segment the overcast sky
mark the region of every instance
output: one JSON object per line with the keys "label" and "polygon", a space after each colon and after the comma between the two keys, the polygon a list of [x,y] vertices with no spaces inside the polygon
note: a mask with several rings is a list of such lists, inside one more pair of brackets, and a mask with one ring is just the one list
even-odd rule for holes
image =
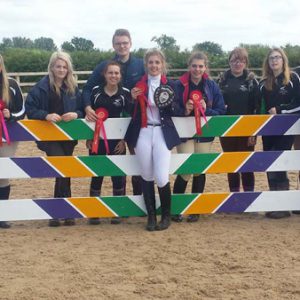
{"label": "overcast sky", "polygon": [[111,48],[111,37],[116,28],[127,28],[132,33],[133,49],[155,47],[155,43],[151,42],[151,38],[163,34],[174,37],[182,50],[186,48],[191,49],[194,44],[206,41],[212,41],[220,44],[224,50],[229,50],[241,43],[259,43],[274,46],[281,46],[289,43],[294,44],[300,44],[300,0],[257,0],[245,1],[239,0],[138,0],[42,0],[0,0],[1,17],[0,22],[0,41],[4,37],[22,36],[34,39],[42,36],[52,38],[58,47],[65,41],[69,41],[75,36],[92,40],[96,48],[107,50]]}

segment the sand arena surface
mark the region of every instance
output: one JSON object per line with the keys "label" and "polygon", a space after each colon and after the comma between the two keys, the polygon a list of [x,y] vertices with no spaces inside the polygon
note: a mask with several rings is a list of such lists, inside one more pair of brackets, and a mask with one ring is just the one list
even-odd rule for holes
{"label": "sand arena surface", "polygon": [[[0,258],[1,264],[0,299],[164,299],[300,299],[300,215],[294,215],[290,218],[281,220],[266,219],[263,214],[202,215],[198,223],[173,223],[168,231],[151,233],[144,230],[146,218],[126,218],[121,225],[111,225],[108,220],[103,220],[100,226],[88,226],[86,220],[79,220],[75,227],[48,228],[47,221],[26,221],[12,222],[12,228],[8,230],[0,230],[0,241],[1,245]],[[53,179],[40,179],[20,180],[11,180],[12,188],[11,198],[16,199],[40,197],[51,197],[53,192]],[[228,190],[226,174],[207,175],[206,192],[220,192]],[[89,179],[72,179],[73,196],[88,196]],[[19,144],[17,156],[42,155],[32,142]],[[259,172],[256,176],[256,191],[267,190],[266,175]],[[111,191],[110,179],[106,177],[102,195],[110,195]],[[296,189],[296,172],[290,172],[291,189]],[[76,149],[76,154],[86,154],[84,143],[80,142]],[[218,140],[215,140],[213,151],[220,151]],[[131,186],[128,178],[127,193],[132,194]]]}

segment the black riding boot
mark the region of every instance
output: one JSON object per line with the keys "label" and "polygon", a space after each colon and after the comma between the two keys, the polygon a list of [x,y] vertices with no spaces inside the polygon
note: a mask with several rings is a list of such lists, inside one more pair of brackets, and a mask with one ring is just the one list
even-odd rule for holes
{"label": "black riding boot", "polygon": [[161,219],[160,223],[156,226],[156,230],[163,230],[167,229],[170,225],[170,220],[171,200],[171,192],[170,183],[168,182],[164,187],[160,188],[158,188],[160,198],[161,206]]}
{"label": "black riding boot", "polygon": [[154,181],[148,181],[142,180],[142,187],[144,200],[148,216],[146,229],[149,231],[154,231],[156,227],[157,221],[156,216],[155,197],[154,185]]}
{"label": "black riding boot", "polygon": [[[0,200],[7,200],[9,199],[10,189],[10,185],[9,185],[5,187],[0,187]],[[0,228],[2,228],[6,229],[11,227],[9,223],[5,221],[0,221]]]}
{"label": "black riding boot", "polygon": [[133,195],[142,195],[142,177],[140,176],[132,176],[132,181]]}
{"label": "black riding boot", "polygon": [[[175,180],[173,188],[173,194],[184,194],[186,189],[187,184],[188,182],[181,177],[183,176],[178,175]],[[183,218],[183,216],[179,214],[180,215],[175,215],[171,216],[172,221],[177,222],[182,222]]]}
{"label": "black riding boot", "polygon": [[[201,174],[198,176],[193,176],[192,189],[192,193],[203,193],[205,185],[206,179],[206,178],[205,174]],[[192,214],[194,215],[189,215],[187,219],[187,222],[197,222],[199,219],[200,214]]]}

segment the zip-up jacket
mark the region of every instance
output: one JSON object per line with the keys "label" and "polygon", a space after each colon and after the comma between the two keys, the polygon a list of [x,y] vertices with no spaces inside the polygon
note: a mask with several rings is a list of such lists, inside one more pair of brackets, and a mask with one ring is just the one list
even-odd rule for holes
{"label": "zip-up jacket", "polygon": [[[219,88],[217,84],[206,75],[202,77],[203,85],[203,91],[201,91],[204,95],[204,99],[206,103],[206,109],[205,114],[208,116],[224,115],[226,111],[223,97]],[[194,90],[190,90],[190,73],[186,72],[176,81],[175,86],[175,90],[177,95],[179,99],[179,103],[184,112],[185,109],[185,104],[189,98],[190,93]],[[208,142],[213,140],[213,137],[200,137],[195,139],[199,142]],[[182,142],[184,142],[188,139],[182,139]]]}
{"label": "zip-up jacket", "polygon": [[[10,100],[8,106],[8,108],[10,112],[10,117],[7,121],[12,122],[19,120],[24,119],[25,115],[25,107],[24,100],[22,94],[22,92],[16,80],[12,78],[8,77],[9,87],[9,92]],[[0,91],[2,91],[2,87],[0,84]]]}
{"label": "zip-up jacket", "polygon": [[[25,103],[26,113],[29,119],[34,119],[45,120],[47,115],[49,114],[49,109],[50,87],[49,76],[47,75],[40,80],[29,92]],[[75,94],[71,95],[62,89],[61,90],[63,101],[64,113],[71,112],[75,112],[78,114],[78,118],[83,118],[84,114],[83,111],[83,107],[81,94],[78,88],[76,86]]]}
{"label": "zip-up jacket", "polygon": [[104,87],[96,86],[92,89],[91,101],[91,105],[94,110],[98,108],[105,108],[108,112],[108,118],[118,118],[122,117],[125,112],[127,113],[129,109],[129,104],[131,101],[131,95],[128,89],[120,86],[119,85],[117,93],[111,96],[107,95],[104,90]]}
{"label": "zip-up jacket", "polygon": [[227,115],[244,115],[255,114],[258,108],[260,97],[258,86],[258,82],[255,78],[254,73],[244,69],[242,76],[235,77],[230,70],[228,70],[222,74],[217,82],[220,88],[223,95],[226,107]]}
{"label": "zip-up jacket", "polygon": [[265,88],[265,81],[264,79],[260,82],[259,87],[262,97],[262,110],[265,106],[265,111],[260,111],[263,113],[268,113],[269,108],[276,107],[276,114],[285,114],[300,113],[300,81],[299,77],[295,72],[291,72],[291,78],[287,85],[284,85],[283,82],[284,77],[282,73],[276,78],[274,88],[270,91]]}

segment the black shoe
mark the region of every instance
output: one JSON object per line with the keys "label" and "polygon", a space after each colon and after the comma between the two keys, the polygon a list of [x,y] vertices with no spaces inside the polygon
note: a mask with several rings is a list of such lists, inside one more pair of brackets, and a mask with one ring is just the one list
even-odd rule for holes
{"label": "black shoe", "polygon": [[291,212],[294,214],[300,214],[300,210],[296,210]]}
{"label": "black shoe", "polygon": [[0,228],[7,229],[11,227],[11,225],[5,221],[0,221]]}
{"label": "black shoe", "polygon": [[116,225],[120,224],[121,222],[121,218],[119,217],[115,217],[111,219],[111,224]]}
{"label": "black shoe", "polygon": [[101,223],[100,218],[91,218],[88,220],[88,224],[91,225],[99,225]]}
{"label": "black shoe", "polygon": [[49,222],[48,226],[51,227],[59,227],[61,225],[59,219],[53,219],[49,220]]}
{"label": "black shoe", "polygon": [[192,214],[194,215],[189,215],[187,219],[187,222],[197,222],[199,219],[200,215],[198,214]]}
{"label": "black shoe", "polygon": [[288,211],[274,211],[270,212],[266,212],[265,216],[268,218],[277,219],[279,219],[289,217],[291,216],[291,213]]}
{"label": "black shoe", "polygon": [[74,226],[75,224],[75,219],[71,218],[68,218],[64,220],[64,225],[67,226]]}
{"label": "black shoe", "polygon": [[183,221],[183,216],[179,214],[180,215],[175,215],[171,216],[171,220],[174,222],[175,222],[179,223]]}

